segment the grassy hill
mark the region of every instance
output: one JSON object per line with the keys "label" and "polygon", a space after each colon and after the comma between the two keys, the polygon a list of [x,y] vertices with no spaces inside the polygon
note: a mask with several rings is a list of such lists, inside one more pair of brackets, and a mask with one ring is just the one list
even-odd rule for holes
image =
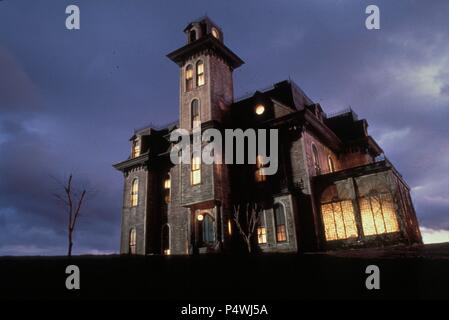
{"label": "grassy hill", "polygon": [[[237,256],[215,255],[187,257],[181,256],[160,256],[132,257],[115,255],[111,256],[79,256],[69,259],[65,257],[0,257],[0,299],[156,299],[160,300],[179,299],[185,300],[250,299],[266,299],[270,300],[293,299],[304,299],[345,298],[362,299],[449,298],[449,243],[442,244],[408,247],[401,246],[377,249],[342,251],[297,255],[285,254],[250,256]],[[65,268],[70,264],[77,265],[80,269],[81,290],[67,290],[65,286],[66,275]],[[365,286],[365,268],[373,264],[380,268],[380,290],[367,290]]]}

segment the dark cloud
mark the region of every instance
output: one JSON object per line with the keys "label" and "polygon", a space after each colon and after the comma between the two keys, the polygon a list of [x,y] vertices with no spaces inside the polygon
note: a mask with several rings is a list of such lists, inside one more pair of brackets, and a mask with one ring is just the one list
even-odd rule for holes
{"label": "dark cloud", "polygon": [[81,31],[65,30],[65,1],[46,0],[42,2],[22,1],[0,1],[0,179],[0,254],[61,254],[65,252],[65,216],[62,208],[50,195],[58,188],[53,176],[63,180],[72,171],[79,186],[86,185],[96,191],[88,201],[85,214],[79,222],[75,252],[117,251],[119,240],[122,177],[110,165],[126,158],[129,149],[128,138],[135,128],[150,123],[166,123],[178,118],[178,68],[164,55],[184,43],[183,28],[187,22],[206,13],[223,27],[226,44],[247,62],[235,72],[235,92],[237,96],[290,77],[296,81],[314,101],[319,101],[329,113],[351,105],[360,116],[369,119],[371,132],[410,184],[419,218],[424,226],[436,229],[448,228],[449,194],[449,146],[447,141],[449,116],[449,61],[447,54],[449,47],[449,1],[376,1],[381,11],[381,31],[367,31],[364,27],[365,7],[372,2],[358,0],[325,2],[310,1],[220,1],[168,1],[155,4],[148,1],[78,1],[81,11]]}

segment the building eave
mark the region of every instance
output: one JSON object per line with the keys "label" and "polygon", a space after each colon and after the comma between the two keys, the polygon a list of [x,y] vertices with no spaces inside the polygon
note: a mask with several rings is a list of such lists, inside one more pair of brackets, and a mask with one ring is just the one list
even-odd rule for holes
{"label": "building eave", "polygon": [[244,64],[244,61],[240,59],[237,55],[224,45],[220,41],[216,39],[211,35],[204,36],[205,37],[195,41],[180,48],[168,54],[167,57],[173,61],[180,66],[194,53],[204,50],[212,50],[222,56],[232,69],[235,69]]}
{"label": "building eave", "polygon": [[114,168],[122,172],[130,168],[146,164],[149,160],[149,153],[147,153],[137,157],[129,159],[113,165]]}

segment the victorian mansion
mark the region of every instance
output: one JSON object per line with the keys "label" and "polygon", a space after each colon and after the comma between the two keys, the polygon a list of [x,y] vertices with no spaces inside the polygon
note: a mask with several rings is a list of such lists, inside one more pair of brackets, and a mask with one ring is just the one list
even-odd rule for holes
{"label": "victorian mansion", "polygon": [[[126,254],[164,254],[187,255],[197,253],[230,252],[241,250],[244,245],[234,219],[234,212],[236,204],[257,203],[260,207],[260,215],[254,233],[254,245],[260,252],[300,252],[389,245],[399,243],[422,243],[421,236],[408,185],[394,167],[385,157],[381,148],[369,134],[367,121],[359,118],[351,109],[332,115],[327,115],[319,104],[312,101],[292,80],[277,82],[269,88],[240,99],[234,99],[233,71],[245,63],[225,45],[223,31],[206,16],[187,25],[185,29],[187,43],[167,56],[179,66],[179,121],[164,128],[148,127],[135,131],[131,139],[131,151],[128,159],[113,166],[124,174],[124,185],[120,252]],[[190,164],[173,164],[170,159],[170,151],[173,146],[169,139],[170,133],[179,127],[190,132],[194,129],[256,128],[277,129],[279,136],[279,153],[277,174],[261,175],[260,165],[220,164],[205,164],[195,160]]]}

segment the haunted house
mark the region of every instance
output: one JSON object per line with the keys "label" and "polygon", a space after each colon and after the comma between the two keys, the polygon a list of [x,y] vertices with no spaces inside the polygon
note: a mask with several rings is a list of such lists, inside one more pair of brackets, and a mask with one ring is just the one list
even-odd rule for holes
{"label": "haunted house", "polygon": [[[225,45],[222,31],[208,16],[189,23],[185,29],[187,44],[167,55],[180,69],[179,93],[179,121],[162,128],[151,126],[136,130],[130,140],[131,148],[128,159],[113,166],[124,174],[123,204],[121,224],[121,254],[170,254],[183,255],[219,252],[236,252],[244,248],[239,226],[236,222],[236,213],[243,208],[252,208],[257,217],[252,244],[261,252],[300,252],[389,245],[401,243],[410,244],[423,242],[408,186],[391,162],[387,160],[381,148],[368,133],[368,123],[350,109],[331,115],[325,113],[319,103],[315,103],[291,80],[283,81],[239,99],[235,99],[233,93],[233,71],[245,63]],[[190,131],[212,128],[222,131],[226,128],[257,129],[277,129],[279,137],[278,171],[273,175],[265,175],[262,161],[251,164],[205,164],[193,153],[191,164],[173,164],[169,156],[173,146],[169,138],[172,131],[180,128]],[[252,210],[244,210],[239,219],[247,217]]]}

